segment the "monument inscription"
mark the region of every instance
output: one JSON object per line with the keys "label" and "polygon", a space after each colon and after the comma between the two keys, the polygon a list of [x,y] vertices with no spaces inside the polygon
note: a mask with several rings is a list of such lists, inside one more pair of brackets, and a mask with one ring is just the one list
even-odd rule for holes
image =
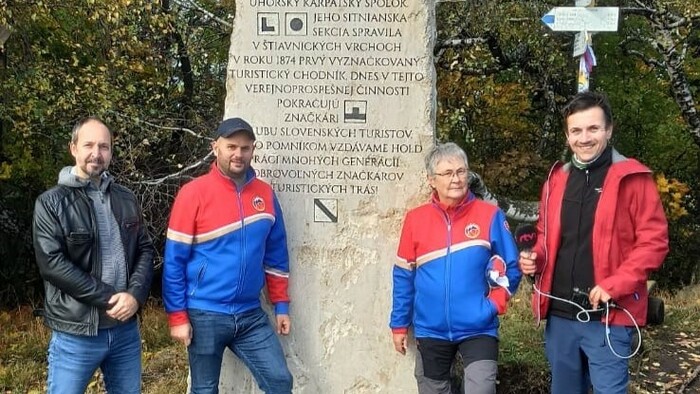
{"label": "monument inscription", "polygon": [[[226,117],[239,116],[249,120],[258,135],[253,163],[257,175],[271,183],[280,200],[285,218],[291,257],[290,282],[292,333],[283,343],[295,381],[295,393],[322,393],[415,392],[412,376],[413,356],[402,357],[393,351],[388,323],[391,298],[391,273],[403,212],[426,199],[423,157],[434,141],[435,95],[432,50],[434,42],[434,1],[416,0],[245,0],[237,2],[227,73]],[[251,378],[233,357],[227,356],[222,369],[221,392],[242,393],[256,392]]]}
{"label": "monument inscription", "polygon": [[[402,0],[323,1],[319,0],[281,1],[250,0],[239,5],[239,15],[255,24],[237,19],[238,34],[234,33],[228,76],[233,82],[234,112],[247,113],[251,103],[256,107],[255,112],[266,114],[264,118],[252,120],[259,138],[254,164],[259,176],[270,181],[277,192],[322,195],[353,194],[377,194],[381,185],[404,180],[406,166],[401,161],[420,160],[423,150],[424,121],[416,122],[423,115],[426,92],[431,90],[431,60],[424,41],[413,39],[416,25],[424,25],[428,11]],[[419,116],[413,116],[407,111],[415,111]],[[245,103],[235,97],[245,97]]]}

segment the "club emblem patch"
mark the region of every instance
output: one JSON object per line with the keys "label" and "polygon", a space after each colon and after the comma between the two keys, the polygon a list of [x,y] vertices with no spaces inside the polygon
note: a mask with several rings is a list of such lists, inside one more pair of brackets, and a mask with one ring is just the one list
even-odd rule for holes
{"label": "club emblem patch", "polygon": [[255,196],[252,202],[254,209],[260,212],[264,211],[265,209],[265,204],[264,200],[260,197],[259,196]]}
{"label": "club emblem patch", "polygon": [[480,228],[477,224],[473,223],[469,223],[465,228],[465,236],[471,239],[477,238],[480,234]]}

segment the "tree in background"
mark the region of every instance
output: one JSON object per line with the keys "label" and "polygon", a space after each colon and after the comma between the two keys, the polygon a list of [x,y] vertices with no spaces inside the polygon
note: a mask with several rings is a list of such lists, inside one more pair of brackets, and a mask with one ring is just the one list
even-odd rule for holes
{"label": "tree in background", "polygon": [[114,175],[138,193],[155,239],[162,240],[169,203],[182,177],[174,177],[168,186],[155,188],[150,184],[162,184],[157,179],[181,170],[194,154],[207,150],[206,140],[201,137],[217,123],[222,113],[230,26],[223,26],[233,10],[233,1],[210,1],[211,10],[223,11],[220,21],[187,2],[186,7],[175,1],[119,0],[106,2],[91,0],[53,0],[39,1],[12,0],[0,3],[0,25],[11,32],[2,49],[0,67],[0,142],[0,217],[12,218],[3,222],[0,250],[0,301],[12,302],[36,297],[40,285],[30,249],[30,224],[34,198],[45,189],[55,184],[59,167],[70,162],[67,147],[70,131],[76,120],[89,115],[98,115],[114,130],[116,159],[111,169]]}

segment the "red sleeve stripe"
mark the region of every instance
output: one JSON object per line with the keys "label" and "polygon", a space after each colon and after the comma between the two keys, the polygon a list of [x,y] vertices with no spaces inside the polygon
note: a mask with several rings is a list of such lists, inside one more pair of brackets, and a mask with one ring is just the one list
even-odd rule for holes
{"label": "red sleeve stripe", "polygon": [[172,327],[189,323],[188,313],[185,311],[179,311],[177,312],[173,312],[168,314],[168,323],[170,327]]}
{"label": "red sleeve stripe", "polygon": [[290,301],[287,290],[288,286],[288,282],[287,278],[280,277],[268,274],[266,274],[266,278],[270,300],[272,303],[283,302],[288,302]]}

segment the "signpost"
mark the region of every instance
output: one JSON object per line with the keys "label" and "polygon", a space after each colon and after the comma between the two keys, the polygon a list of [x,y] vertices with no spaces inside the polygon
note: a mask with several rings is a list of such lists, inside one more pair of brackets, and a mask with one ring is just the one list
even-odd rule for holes
{"label": "signpost", "polygon": [[576,0],[576,7],[555,7],[541,18],[542,22],[554,31],[577,31],[574,39],[573,56],[580,57],[578,75],[578,92],[588,91],[590,83],[590,74],[597,63],[592,47],[592,32],[598,32],[617,31],[619,16],[619,7],[595,7],[595,0]]}
{"label": "signpost", "polygon": [[544,23],[554,31],[587,31],[591,32],[598,31],[617,31],[619,12],[619,7],[555,7],[542,17],[542,22]]}

